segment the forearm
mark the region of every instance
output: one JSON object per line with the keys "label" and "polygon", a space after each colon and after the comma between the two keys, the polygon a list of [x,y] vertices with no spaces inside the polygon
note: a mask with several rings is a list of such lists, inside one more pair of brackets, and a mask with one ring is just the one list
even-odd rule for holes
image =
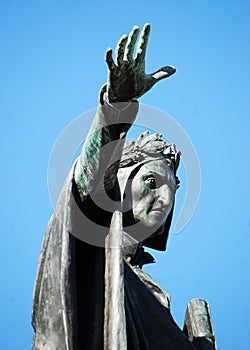
{"label": "forearm", "polygon": [[138,111],[138,103],[136,102],[109,104],[106,93],[101,93],[99,105],[94,119],[86,140],[83,146],[81,154],[76,164],[74,175],[74,178],[80,193],[82,199],[93,191],[101,191],[104,186],[104,175],[108,167],[112,164],[112,160],[115,160],[115,166],[112,166],[112,172],[109,171],[108,182],[105,187],[106,190],[111,188],[114,184],[119,162],[116,161],[120,159],[122,153],[123,145],[126,135],[134,120]]}

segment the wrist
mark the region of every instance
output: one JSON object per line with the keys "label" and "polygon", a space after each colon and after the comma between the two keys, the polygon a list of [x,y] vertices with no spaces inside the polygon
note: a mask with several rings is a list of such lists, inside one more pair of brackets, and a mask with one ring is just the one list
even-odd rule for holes
{"label": "wrist", "polygon": [[106,106],[109,108],[113,110],[120,111],[125,111],[125,110],[130,108],[133,103],[137,103],[139,101],[135,100],[127,101],[122,101],[118,100],[110,99],[107,89],[107,84],[105,84],[101,89],[99,95],[99,101],[102,106]]}
{"label": "wrist", "polygon": [[[107,83],[102,86],[102,87],[99,94],[99,100],[101,104],[102,105],[106,104],[104,103],[111,105],[115,107],[119,110],[128,108],[131,104],[131,103],[135,103],[139,101],[138,100],[137,98],[125,98],[119,97],[119,98],[111,94],[108,88],[108,83]],[[125,92],[124,95],[126,95]]]}

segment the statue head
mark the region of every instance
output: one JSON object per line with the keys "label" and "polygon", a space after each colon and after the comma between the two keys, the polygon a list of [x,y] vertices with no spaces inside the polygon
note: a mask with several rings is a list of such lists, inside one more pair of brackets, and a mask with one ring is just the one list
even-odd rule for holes
{"label": "statue head", "polygon": [[[125,230],[132,232],[134,227],[138,230],[143,232],[143,237],[148,237],[143,240],[143,245],[160,250],[165,250],[173,212],[176,190],[179,186],[179,181],[176,172],[179,164],[180,156],[180,152],[177,152],[175,146],[167,143],[162,139],[160,134],[149,135],[146,131],[135,141],[126,141],[123,152],[118,173],[119,183],[124,199],[124,205],[123,209]],[[141,233],[136,232],[138,239]],[[135,222],[140,224],[135,226]]]}
{"label": "statue head", "polygon": [[[121,157],[117,160],[111,159],[109,166],[102,166],[107,169],[104,175],[104,187],[102,191],[92,192],[83,202],[76,188],[74,193],[76,204],[80,209],[78,218],[79,222],[76,226],[84,228],[84,238],[88,243],[93,241],[97,246],[102,246],[106,234],[106,230],[110,227],[110,220],[115,210],[120,210],[123,214],[123,228],[130,240],[128,246],[133,241],[139,242],[143,245],[158,250],[165,250],[174,207],[176,189],[179,187],[179,181],[176,173],[178,168],[180,157],[180,152],[177,152],[175,146],[169,144],[163,140],[160,134],[151,134],[145,132],[136,141],[124,141]],[[103,174],[101,170],[100,183],[102,184],[103,178]],[[113,185],[118,178],[119,185]],[[104,152],[109,152],[109,148],[104,148]],[[111,142],[107,146],[114,147]],[[121,149],[120,139],[118,145]],[[117,178],[112,175],[117,173]],[[71,233],[74,228],[69,228]],[[99,231],[98,235],[94,234]]]}

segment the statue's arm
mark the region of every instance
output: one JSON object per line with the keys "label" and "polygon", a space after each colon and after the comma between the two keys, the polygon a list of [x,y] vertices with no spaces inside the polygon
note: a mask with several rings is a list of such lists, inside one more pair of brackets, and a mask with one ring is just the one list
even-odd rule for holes
{"label": "statue's arm", "polygon": [[114,163],[117,165],[112,167],[112,172],[109,172],[109,176],[105,184],[105,190],[109,190],[113,187],[118,169],[118,162],[121,156],[125,137],[137,114],[139,105],[137,101],[128,103],[124,102],[112,104],[108,101],[107,93],[102,89],[100,96],[100,103],[98,107],[92,124],[85,141],[79,158],[76,163],[74,173],[74,179],[76,183],[82,199],[92,192],[100,192],[103,190],[105,171]]}
{"label": "statue's arm", "polygon": [[[123,35],[117,45],[116,50],[116,58],[114,62],[112,55],[112,49],[107,49],[106,54],[106,61],[108,68],[108,77],[107,82],[102,89],[100,95],[100,103],[92,125],[75,168],[74,178],[82,198],[94,190],[99,190],[99,183],[101,183],[103,174],[112,160],[118,160],[121,155],[122,151],[123,142],[117,140],[124,140],[129,129],[135,119],[138,109],[138,104],[137,99],[149,91],[156,82],[169,76],[175,72],[175,68],[171,66],[166,66],[151,74],[145,74],[145,56],[150,30],[149,23],[143,27],[136,49],[134,58],[135,45],[139,34],[139,28],[135,26],[129,36]],[[114,168],[113,174],[110,179],[110,185],[111,187],[115,179],[117,169]]]}

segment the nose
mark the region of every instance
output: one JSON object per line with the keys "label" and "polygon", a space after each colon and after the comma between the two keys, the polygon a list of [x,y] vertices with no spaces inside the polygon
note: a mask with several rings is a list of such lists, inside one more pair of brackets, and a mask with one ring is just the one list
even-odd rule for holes
{"label": "nose", "polygon": [[169,207],[172,203],[172,196],[173,198],[170,187],[166,184],[165,184],[163,185],[157,189],[157,194],[156,192],[157,198],[156,200],[157,204],[155,204],[163,209],[161,210],[163,210]]}

